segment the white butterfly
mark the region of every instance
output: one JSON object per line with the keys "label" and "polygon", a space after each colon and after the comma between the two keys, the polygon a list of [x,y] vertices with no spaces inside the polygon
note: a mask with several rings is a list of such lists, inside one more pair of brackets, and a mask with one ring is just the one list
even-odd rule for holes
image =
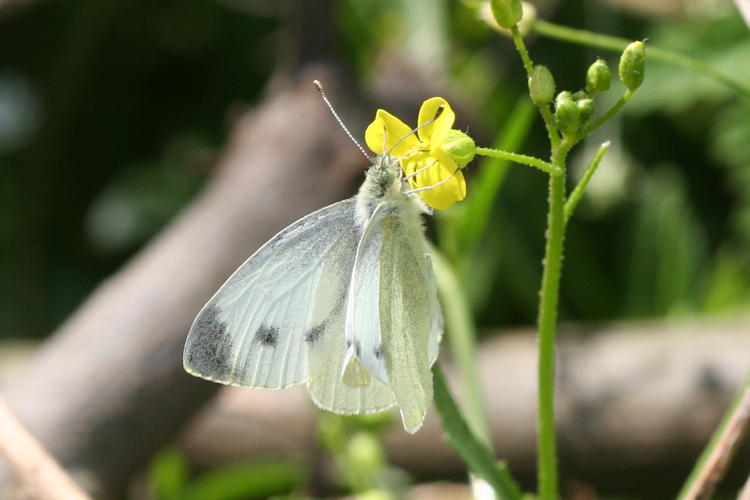
{"label": "white butterfly", "polygon": [[338,414],[359,414],[383,411],[397,404],[406,430],[412,434],[420,428],[433,396],[431,367],[436,360],[443,329],[443,321],[420,214],[431,212],[414,191],[410,191],[398,160],[386,153],[375,157],[357,196],[328,206],[295,222],[268,241],[236,271],[201,310],[190,329],[184,352],[184,368],[191,374],[224,384],[274,389],[305,383],[314,402],[321,408]]}

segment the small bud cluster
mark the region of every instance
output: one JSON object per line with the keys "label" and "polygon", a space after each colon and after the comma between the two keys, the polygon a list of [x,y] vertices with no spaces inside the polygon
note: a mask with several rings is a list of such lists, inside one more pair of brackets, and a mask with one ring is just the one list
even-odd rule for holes
{"label": "small bud cluster", "polygon": [[573,93],[566,91],[562,91],[557,96],[555,100],[555,120],[558,127],[565,135],[575,134],[589,119],[593,114],[595,110],[594,102],[584,90]]}
{"label": "small bud cluster", "polygon": [[[587,68],[585,89],[574,92],[562,91],[555,96],[555,83],[552,75],[545,66],[536,66],[529,77],[529,90],[532,101],[538,106],[546,106],[551,103],[554,96],[554,114],[555,124],[564,135],[574,135],[587,124],[595,112],[595,104],[593,99],[596,94],[609,90],[611,85],[611,73],[606,61],[598,59]],[[622,53],[619,64],[619,75],[621,80],[631,93],[642,84],[645,68],[645,46],[643,42],[638,41],[630,44]]]}

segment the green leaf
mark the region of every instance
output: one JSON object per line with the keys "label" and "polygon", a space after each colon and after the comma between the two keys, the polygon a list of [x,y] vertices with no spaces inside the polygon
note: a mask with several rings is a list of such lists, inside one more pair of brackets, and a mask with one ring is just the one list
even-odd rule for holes
{"label": "green leaf", "polygon": [[177,450],[169,449],[159,453],[153,458],[149,467],[149,472],[148,476],[151,493],[155,500],[178,500],[180,493],[188,478],[188,466],[183,456]]}
{"label": "green leaf", "polygon": [[471,431],[468,426],[449,391],[439,363],[433,365],[434,383],[434,398],[436,406],[442,419],[444,431],[450,444],[472,472],[486,481],[491,485],[500,499],[522,499],[522,493],[505,464],[497,462],[495,458],[485,445],[481,443]]}
{"label": "green leaf", "polygon": [[266,498],[272,495],[287,494],[303,481],[303,471],[299,465],[289,462],[270,462],[262,463],[254,462],[233,464],[210,471],[201,476],[189,484],[183,497],[186,500],[242,500],[258,498]]}

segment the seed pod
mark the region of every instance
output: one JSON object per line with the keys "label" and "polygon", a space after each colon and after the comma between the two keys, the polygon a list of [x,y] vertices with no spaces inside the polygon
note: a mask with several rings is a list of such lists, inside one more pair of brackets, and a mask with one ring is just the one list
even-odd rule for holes
{"label": "seed pod", "polygon": [[502,27],[508,29],[512,28],[517,23],[521,20],[523,13],[523,8],[520,0],[491,0],[491,9],[496,22]]}
{"label": "seed pod", "polygon": [[611,72],[606,62],[602,59],[598,59],[588,68],[586,76],[587,88],[593,93],[606,91],[610,88],[611,80]]}
{"label": "seed pod", "polygon": [[620,59],[619,66],[619,76],[621,80],[630,91],[634,91],[640,86],[643,81],[645,70],[645,44],[640,41],[630,43],[623,52]]}
{"label": "seed pod", "polygon": [[534,68],[528,80],[529,89],[532,102],[538,106],[543,106],[548,104],[553,100],[555,89],[555,84],[554,79],[551,73],[545,66],[537,65]]}

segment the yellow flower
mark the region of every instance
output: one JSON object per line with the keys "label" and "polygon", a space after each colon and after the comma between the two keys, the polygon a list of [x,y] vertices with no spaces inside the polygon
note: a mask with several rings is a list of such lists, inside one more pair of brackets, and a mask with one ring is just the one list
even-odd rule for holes
{"label": "yellow flower", "polygon": [[413,189],[433,187],[419,192],[423,200],[434,209],[446,209],[466,196],[466,183],[457,163],[449,151],[453,151],[455,135],[451,128],[455,119],[455,114],[448,103],[443,98],[433,97],[423,102],[418,117],[418,124],[423,124],[435,120],[418,129],[416,133],[399,119],[382,109],[377,111],[375,120],[368,126],[365,135],[366,145],[377,154],[386,153],[399,159],[406,176],[424,169],[408,180]]}

